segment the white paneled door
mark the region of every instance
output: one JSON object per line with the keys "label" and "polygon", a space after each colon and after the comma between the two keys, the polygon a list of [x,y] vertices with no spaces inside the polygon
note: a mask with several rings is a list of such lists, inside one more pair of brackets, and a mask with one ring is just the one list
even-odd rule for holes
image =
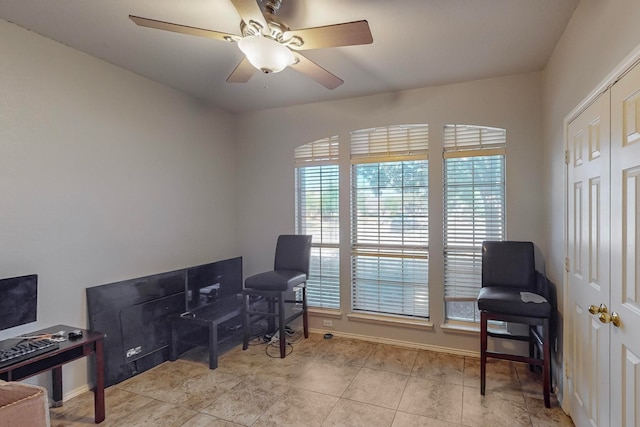
{"label": "white paneled door", "polygon": [[640,427],[640,65],[627,73],[569,125],[568,132],[568,259],[570,336],[569,378],[570,410],[576,426],[617,427]]}
{"label": "white paneled door", "polygon": [[598,320],[598,310],[603,311],[609,304],[609,151],[610,132],[609,123],[610,111],[609,92],[605,92],[568,126],[568,184],[569,212],[568,216],[569,294],[570,299],[569,312],[572,328],[569,343],[573,360],[570,378],[571,384],[571,414],[577,426],[609,427],[609,346],[610,328]]}
{"label": "white paneled door", "polygon": [[610,341],[611,355],[611,426],[634,427],[640,426],[640,66],[637,66],[613,86],[611,93],[611,121],[612,125],[611,154],[611,310],[619,316],[619,325],[612,325]]}

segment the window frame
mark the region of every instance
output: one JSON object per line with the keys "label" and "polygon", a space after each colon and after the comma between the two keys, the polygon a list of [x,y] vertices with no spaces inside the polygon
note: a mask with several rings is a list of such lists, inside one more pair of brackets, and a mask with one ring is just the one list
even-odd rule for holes
{"label": "window frame", "polygon": [[[339,141],[337,135],[295,147],[295,233],[300,234],[312,234],[311,257],[310,273],[307,282],[307,298],[309,306],[324,309],[339,310],[341,294],[340,285],[340,208],[339,204],[340,190],[340,166],[338,160]],[[319,186],[313,190],[319,193],[320,206],[319,211],[320,220],[318,226],[314,227],[305,221],[308,217],[305,213],[306,209],[306,197],[303,197],[302,174],[313,169],[317,170],[314,177],[307,177],[317,180]],[[329,234],[333,234],[334,238],[328,238],[324,228],[325,220],[325,196],[328,192],[335,194],[326,196],[333,200],[326,202],[334,204],[335,213],[330,215],[335,221],[335,229],[333,233],[329,230]]]}
{"label": "window frame", "polygon": [[[475,323],[479,322],[479,314],[476,304],[477,295],[481,287],[482,240],[504,240],[506,236],[506,129],[481,126],[446,125],[444,130],[443,153],[443,275],[445,314],[445,322],[454,322]],[[450,182],[457,179],[460,184],[461,176],[450,178],[448,164],[457,160],[471,159],[473,169],[471,174],[473,183],[471,187],[467,185],[459,187],[458,198],[462,197],[465,191],[471,196],[465,201],[473,206],[473,210],[464,212],[458,207],[457,212],[449,214],[456,207],[447,200],[454,195]],[[481,181],[476,175],[474,163],[480,158],[496,164],[491,172],[498,175],[498,179],[488,188],[486,181]],[[485,189],[485,194],[499,197],[499,202],[488,208],[489,202],[476,197],[480,187]],[[458,223],[465,215],[474,219],[471,224],[465,223],[457,229],[449,226]],[[468,243],[452,246],[451,240]],[[467,315],[451,315],[454,310]]]}
{"label": "window frame", "polygon": [[[428,203],[429,190],[428,181],[428,125],[402,125],[360,130],[351,133],[351,184],[350,188],[351,216],[350,244],[351,252],[351,312],[387,316],[398,316],[410,319],[429,319],[429,295],[428,264],[429,260]],[[386,242],[382,224],[388,217],[380,214],[380,206],[376,207],[378,214],[371,217],[378,225],[369,231],[377,232],[378,236],[369,235],[367,240],[360,232],[359,209],[364,200],[359,200],[359,191],[370,190],[380,195],[383,190],[394,191],[400,188],[402,212],[400,216],[401,236],[395,244]],[[402,172],[402,186],[381,186],[378,174],[378,185],[358,188],[358,169],[374,166],[380,171],[381,167],[399,165]],[[424,215],[405,216],[405,189],[422,189],[425,195],[423,203]],[[405,233],[406,219],[425,220],[424,243],[405,244],[405,238],[410,233]],[[422,161],[424,186],[405,186],[405,167],[412,163],[419,167]],[[384,273],[387,267],[400,265],[402,280],[397,280]],[[423,282],[418,281],[421,272]],[[416,266],[410,270],[412,262]]]}

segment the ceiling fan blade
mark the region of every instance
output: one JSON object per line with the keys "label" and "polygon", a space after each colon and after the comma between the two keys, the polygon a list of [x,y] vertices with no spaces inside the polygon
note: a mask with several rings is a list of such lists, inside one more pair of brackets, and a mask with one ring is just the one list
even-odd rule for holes
{"label": "ceiling fan blade", "polygon": [[322,85],[331,90],[334,89],[344,83],[344,81],[301,54],[297,52],[295,55],[299,61],[290,66],[298,71],[303,73]]}
{"label": "ceiling fan blade", "polygon": [[244,83],[249,80],[256,70],[246,57],[236,66],[236,67],[232,73],[228,77],[226,81],[230,83]]}
{"label": "ceiling fan blade", "polygon": [[156,20],[130,15],[129,16],[130,19],[139,26],[162,30],[179,33],[196,36],[203,37],[225,41],[236,41],[240,39],[240,36],[204,29]]}
{"label": "ceiling fan blade", "polygon": [[304,50],[366,44],[371,44],[373,40],[372,36],[367,20],[363,20],[352,22],[304,29],[287,31],[283,35],[285,39],[295,36],[300,37],[304,43],[300,46],[290,45],[291,48],[297,50]]}
{"label": "ceiling fan blade", "polygon": [[259,24],[263,29],[267,29],[267,33],[269,32],[268,25],[260,8],[256,0],[231,0],[231,2],[234,6],[238,12],[242,20],[247,24],[253,21]]}

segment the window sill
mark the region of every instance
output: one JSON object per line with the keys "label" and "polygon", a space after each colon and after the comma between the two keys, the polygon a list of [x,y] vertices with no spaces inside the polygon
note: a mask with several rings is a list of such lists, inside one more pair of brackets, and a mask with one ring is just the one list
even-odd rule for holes
{"label": "window sill", "polygon": [[309,315],[321,317],[328,317],[337,319],[341,319],[342,317],[342,313],[340,310],[334,309],[319,308],[315,307],[315,308],[308,307],[308,311]]}
{"label": "window sill", "polygon": [[363,322],[367,323],[382,324],[390,326],[397,326],[407,328],[426,330],[433,330],[433,324],[427,320],[413,320],[404,318],[387,316],[368,314],[352,313],[347,315],[349,321]]}
{"label": "window sill", "polygon": [[469,325],[453,323],[443,323],[440,327],[444,332],[453,333],[457,333],[475,335],[479,335],[480,331],[479,325]]}
{"label": "window sill", "polygon": [[[447,323],[443,323],[440,327],[444,332],[451,333],[455,333],[475,335],[480,335],[480,324]],[[506,328],[502,325],[492,325],[490,324],[488,328],[489,332],[502,333],[506,333]]]}

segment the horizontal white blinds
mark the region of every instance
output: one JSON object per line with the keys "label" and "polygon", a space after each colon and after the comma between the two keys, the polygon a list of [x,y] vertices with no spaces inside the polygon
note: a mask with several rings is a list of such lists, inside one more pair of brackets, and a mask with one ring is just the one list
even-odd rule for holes
{"label": "horizontal white blinds", "polygon": [[427,281],[428,275],[428,261],[426,257],[401,256],[368,255],[357,251],[352,258],[352,301],[354,310],[384,314],[401,315],[410,317],[429,318],[429,298]]}
{"label": "horizontal white blinds", "polygon": [[504,149],[506,145],[506,129],[488,127],[464,125],[446,125],[444,128],[444,140],[443,144],[445,152],[454,151],[491,149],[500,148]]}
{"label": "horizontal white blinds", "polygon": [[297,168],[297,179],[298,197],[297,222],[301,234],[309,234],[313,236],[311,244],[337,244],[339,240],[339,186],[338,165],[323,165],[321,166],[309,166],[302,168]]}
{"label": "horizontal white blinds", "polygon": [[351,132],[351,159],[375,159],[388,157],[407,156],[411,156],[421,154],[426,158],[428,151],[428,125],[421,124],[417,125],[409,125],[393,126],[365,129]]}
{"label": "horizontal white blinds", "polygon": [[424,318],[429,317],[428,302],[428,130],[426,125],[413,125],[371,129],[352,133],[352,188],[351,192],[352,230],[352,307],[354,311],[361,311]]}
{"label": "horizontal white blinds", "polygon": [[304,166],[310,163],[327,162],[337,163],[339,154],[339,147],[338,136],[334,136],[323,139],[296,147],[294,153],[296,166]]}
{"label": "horizontal white blinds", "polygon": [[307,284],[307,295],[309,305],[317,307],[339,309],[340,305],[339,260],[339,165],[330,163],[337,163],[338,142],[336,136],[300,146],[295,150],[296,162],[296,232],[300,234],[309,234],[313,236],[312,243],[310,272]]}
{"label": "horizontal white blinds", "polygon": [[310,274],[307,283],[307,297],[309,305],[322,308],[339,309],[340,305],[339,257],[339,248],[328,245],[313,245],[311,252]]}
{"label": "horizontal white blinds", "polygon": [[[445,300],[450,301],[476,300],[481,284],[481,243],[486,240],[505,240],[505,157],[504,153],[506,132],[501,129],[452,125],[445,128],[444,191],[444,236]],[[447,149],[459,155],[446,156]]]}

